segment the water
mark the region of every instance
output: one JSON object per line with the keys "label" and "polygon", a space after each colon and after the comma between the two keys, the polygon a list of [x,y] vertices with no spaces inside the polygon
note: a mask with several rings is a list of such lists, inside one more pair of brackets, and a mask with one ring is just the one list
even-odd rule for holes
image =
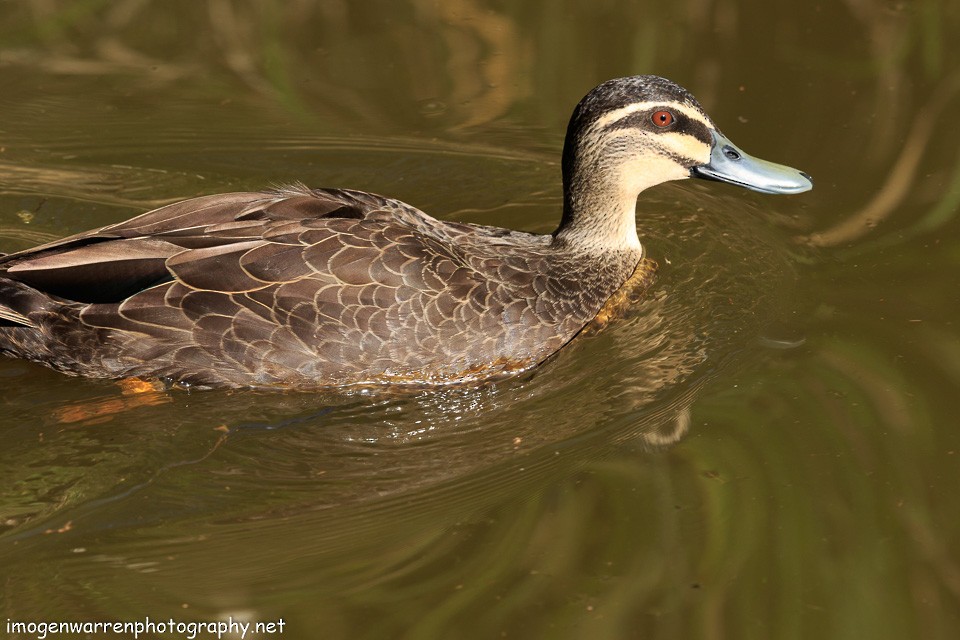
{"label": "water", "polygon": [[653,290],[620,321],[574,344],[532,375],[472,388],[413,393],[289,394],[230,392],[128,394],[111,382],[72,379],[17,360],[1,361],[0,606],[3,620],[285,620],[285,638],[589,637],[594,638],[952,638],[960,634],[960,477],[958,289],[960,173],[953,120],[960,115],[960,73],[951,34],[960,18],[953,4],[842,3],[786,8],[759,2],[586,4],[412,3],[233,3],[19,2],[0,15],[0,252],[116,221],[182,197],[290,182],[357,188],[397,196],[440,217],[548,232],[559,216],[559,150],[568,113],[584,92],[607,77],[656,71],[694,90],[723,131],[747,152],[809,171],[817,185],[809,195],[773,198],[705,182],[665,185],[644,193],[637,211],[642,240],[660,267]]}

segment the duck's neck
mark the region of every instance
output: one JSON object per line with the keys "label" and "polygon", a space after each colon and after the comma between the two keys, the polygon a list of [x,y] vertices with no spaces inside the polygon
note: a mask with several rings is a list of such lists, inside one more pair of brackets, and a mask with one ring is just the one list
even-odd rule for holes
{"label": "duck's neck", "polygon": [[643,254],[637,232],[635,214],[637,198],[644,189],[667,181],[687,177],[687,173],[674,162],[657,155],[648,156],[620,153],[595,145],[579,149],[575,157],[568,156],[565,148],[563,173],[564,183],[564,208],[561,223],[553,235],[558,243],[595,253],[614,252],[635,255],[638,261]]}
{"label": "duck's neck", "polygon": [[622,189],[616,182],[605,180],[599,181],[593,180],[565,185],[563,217],[554,237],[558,243],[590,253],[605,253],[610,252],[636,254],[638,261],[642,254],[642,247],[636,230],[635,211],[638,192]]}
{"label": "duck's neck", "polygon": [[564,168],[564,205],[562,221],[554,234],[556,241],[567,246],[592,253],[620,253],[640,259],[643,253],[636,226],[636,202],[641,191],[662,181],[658,165],[637,158],[628,160],[581,156]]}

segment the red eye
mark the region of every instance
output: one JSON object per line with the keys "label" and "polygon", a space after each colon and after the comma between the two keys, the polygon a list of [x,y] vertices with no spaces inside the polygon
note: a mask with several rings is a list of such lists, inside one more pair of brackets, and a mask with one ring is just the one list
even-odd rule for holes
{"label": "red eye", "polygon": [[661,128],[665,128],[674,122],[674,115],[669,111],[663,109],[652,114],[651,119],[654,125]]}

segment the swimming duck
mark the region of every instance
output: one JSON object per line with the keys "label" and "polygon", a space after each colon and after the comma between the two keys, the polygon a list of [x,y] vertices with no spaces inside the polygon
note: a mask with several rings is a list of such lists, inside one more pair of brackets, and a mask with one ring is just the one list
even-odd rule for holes
{"label": "swimming duck", "polygon": [[307,388],[386,383],[453,383],[524,370],[543,362],[583,330],[634,273],[644,256],[635,221],[636,200],[644,189],[664,182],[694,177],[723,181],[765,193],[800,193],[813,187],[807,174],[750,157],[723,136],[692,95],[674,82],[653,75],[609,80],[590,91],[576,106],[568,127],[562,155],[563,207],[561,223],[553,234],[539,235],[493,227],[438,220],[401,201],[358,191],[297,186],[272,191],[210,195],[165,206],[130,219],[0,258],[0,351],[75,375],[116,378],[133,376],[208,387],[273,386]]}

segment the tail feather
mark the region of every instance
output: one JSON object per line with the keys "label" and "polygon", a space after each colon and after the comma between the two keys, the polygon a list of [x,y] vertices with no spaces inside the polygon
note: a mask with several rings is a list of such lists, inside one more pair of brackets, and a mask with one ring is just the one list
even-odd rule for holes
{"label": "tail feather", "polygon": [[33,328],[39,327],[28,315],[31,310],[37,310],[38,300],[43,295],[22,284],[0,278],[0,326],[15,326]]}
{"label": "tail feather", "polygon": [[36,328],[36,325],[31,322],[28,318],[10,309],[0,307],[0,326],[16,326]]}

